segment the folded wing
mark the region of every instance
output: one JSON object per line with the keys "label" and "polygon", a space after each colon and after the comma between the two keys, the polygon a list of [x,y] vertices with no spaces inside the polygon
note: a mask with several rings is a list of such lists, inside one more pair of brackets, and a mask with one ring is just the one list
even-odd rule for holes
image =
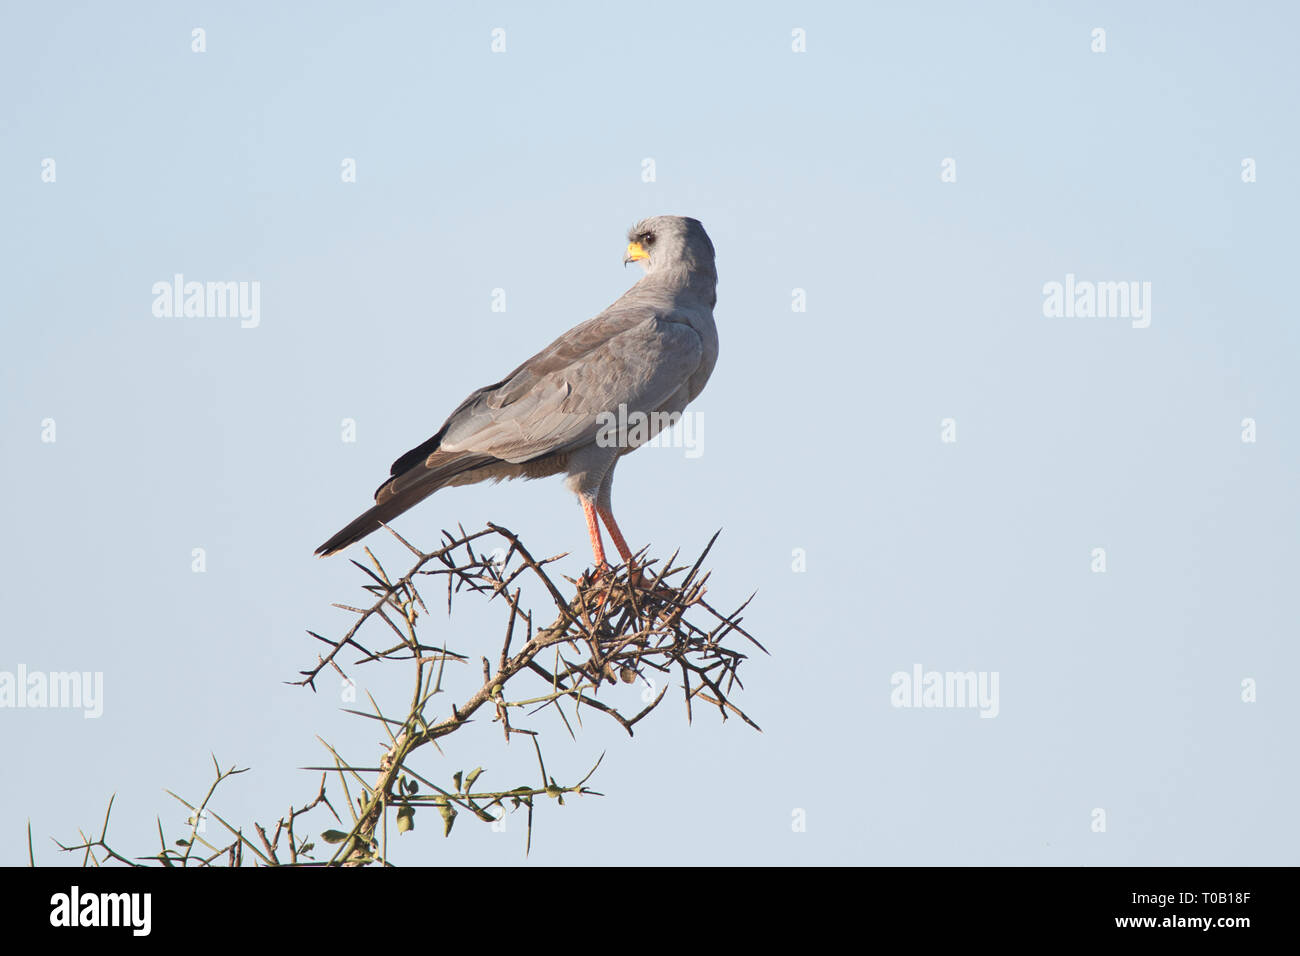
{"label": "folded wing", "polygon": [[460,475],[503,462],[517,464],[568,452],[594,442],[601,426],[600,413],[656,412],[683,387],[705,358],[702,340],[688,322],[637,303],[620,301],[600,316],[572,329],[497,383],[472,393],[430,439],[400,457],[392,466],[391,476],[376,492],[376,504],[318,549],[320,555],[341,550]]}

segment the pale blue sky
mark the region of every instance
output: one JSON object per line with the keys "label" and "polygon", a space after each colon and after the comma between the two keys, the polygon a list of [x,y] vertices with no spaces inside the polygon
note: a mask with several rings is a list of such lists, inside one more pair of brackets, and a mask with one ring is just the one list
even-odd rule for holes
{"label": "pale blue sky", "polygon": [[[699,217],[718,247],[720,363],[695,408],[706,421],[702,456],[645,448],[621,464],[614,501],[633,545],[696,553],[719,527],[711,595],[724,606],[759,590],[746,621],[773,653],[749,663],[742,703],[766,732],[665,706],[634,740],[592,721],[574,743],[557,723],[546,729],[548,770],[573,780],[605,749],[596,798],[541,808],[532,863],[1228,864],[1297,862],[1295,735],[1300,442],[1295,291],[1297,18],[1291,4],[592,4],[561,15],[531,4],[5,4],[0,41],[0,254],[4,278],[0,482],[4,527],[0,669],[103,671],[104,714],[0,709],[0,862],[21,862],[30,816],[42,863],[60,859],[46,839],[97,825],[111,792],[122,849],[152,850],[156,813],[175,831],[184,818],[162,789],[201,795],[213,753],[253,770],[229,785],[217,809],[230,819],[267,821],[313,794],[318,733],[361,761],[374,754],[375,728],[338,712],[337,694],[284,686],[317,651],[304,630],[339,633],[360,578],[343,557],[319,562],[311,549],[362,509],[394,457],[428,437],[461,399],[616,298],[638,276],[620,267],[625,229],[646,214]],[[440,527],[501,522],[578,574],[588,555],[580,509],[558,480],[443,491],[397,522],[404,534],[431,546]],[[892,708],[890,676],[913,668],[999,674],[999,714]],[[261,321],[155,318],[151,286],[173,276],[261,283]],[[521,863],[523,833],[461,822],[449,841],[427,814],[394,855],[401,863]],[[1065,279],[1151,282],[1152,321],[1044,317],[1042,286]],[[503,787],[530,779],[533,753],[484,725],[418,766],[441,779],[479,763]],[[498,623],[465,608],[445,632],[492,655]],[[406,678],[361,670],[363,686],[400,707]],[[341,419],[357,420],[358,441],[340,442]],[[190,52],[192,28],[206,29],[206,53]],[[793,28],[807,30],[807,53],[791,52]],[[357,160],[357,183],[340,182],[345,157]],[[492,289],[507,290],[507,312],[490,311]],[[194,547],[206,549],[207,573],[190,571]],[[957,442],[940,442],[942,419],[956,420]],[[792,289],[806,289],[807,312],[791,312]],[[494,27],[506,30],[506,53],[489,50]],[[1106,29],[1106,53],[1090,51],[1094,27]]]}

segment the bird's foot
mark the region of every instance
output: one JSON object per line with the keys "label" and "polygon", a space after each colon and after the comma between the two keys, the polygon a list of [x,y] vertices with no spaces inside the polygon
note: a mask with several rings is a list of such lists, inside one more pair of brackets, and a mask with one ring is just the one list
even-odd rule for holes
{"label": "bird's foot", "polygon": [[629,568],[629,579],[633,587],[639,590],[648,591],[652,589],[653,579],[642,570],[630,565]]}
{"label": "bird's foot", "polygon": [[[627,583],[631,589],[664,600],[672,599],[676,592],[667,586],[656,586],[653,577],[629,561]],[[584,586],[610,582],[616,576],[613,568],[605,562],[601,562],[583,576],[581,580]],[[604,607],[610,596],[608,590],[601,600],[600,607]]]}
{"label": "bird's foot", "polygon": [[654,577],[636,566],[633,562],[629,561],[629,580],[633,588],[650,596],[662,600],[671,600],[677,592],[669,586],[663,585],[656,585]]}
{"label": "bird's foot", "polygon": [[[640,590],[648,590],[653,580],[643,572],[629,563],[628,568],[628,579],[631,586]],[[614,575],[614,571],[609,564],[601,562],[584,577],[587,581],[592,583],[605,580]]]}

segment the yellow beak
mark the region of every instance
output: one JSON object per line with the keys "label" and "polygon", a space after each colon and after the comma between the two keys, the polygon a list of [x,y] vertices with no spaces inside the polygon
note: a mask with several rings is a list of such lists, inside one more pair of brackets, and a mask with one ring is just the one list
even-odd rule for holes
{"label": "yellow beak", "polygon": [[644,260],[650,258],[639,242],[633,242],[628,245],[624,260],[624,265],[636,261]]}

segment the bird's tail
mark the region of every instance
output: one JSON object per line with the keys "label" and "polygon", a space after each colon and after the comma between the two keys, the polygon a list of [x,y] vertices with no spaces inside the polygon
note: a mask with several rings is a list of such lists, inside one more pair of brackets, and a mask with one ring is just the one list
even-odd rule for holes
{"label": "bird's tail", "polygon": [[[316,549],[315,554],[320,557],[329,556],[343,550],[352,544],[362,539],[425,497],[437,488],[419,489],[422,493],[405,501],[399,496],[372,507],[356,518]],[[411,489],[412,493],[418,489]]]}
{"label": "bird's tail", "polygon": [[[359,541],[389,521],[412,507],[458,476],[492,460],[484,456],[435,453],[421,464],[395,475],[383,484],[376,493],[376,504],[351,522],[315,550],[315,555],[322,557],[332,555]],[[405,460],[399,459],[399,465]]]}

